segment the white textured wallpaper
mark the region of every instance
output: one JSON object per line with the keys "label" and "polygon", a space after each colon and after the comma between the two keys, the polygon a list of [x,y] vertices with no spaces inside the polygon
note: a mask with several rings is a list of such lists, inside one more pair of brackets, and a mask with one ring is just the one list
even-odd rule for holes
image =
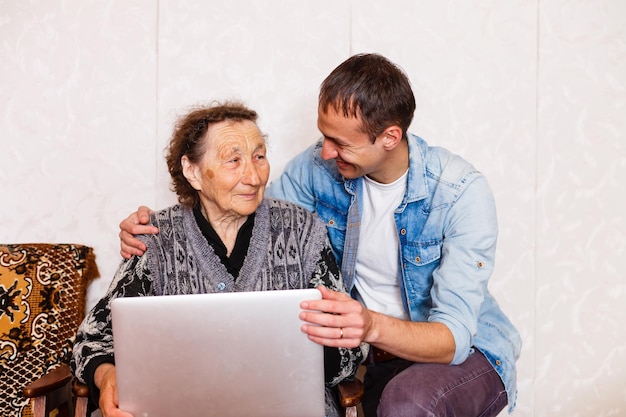
{"label": "white textured wallpaper", "polygon": [[536,240],[535,322],[532,345],[536,362],[535,381],[535,406],[544,416],[626,416],[626,283],[626,225],[624,196],[626,176],[626,1],[572,2],[541,2],[540,13],[537,130],[537,141]]}
{"label": "white textured wallpaper", "polygon": [[254,1],[250,0],[172,1],[0,0],[0,196],[0,242],[73,242],[93,245],[102,277],[89,288],[89,307],[106,289],[119,262],[118,223],[140,204],[160,209],[175,202],[162,156],[176,116],[192,105],[218,99],[241,99],[260,113],[260,126],[268,135],[273,179],[279,174],[287,160],[316,139],[316,103],[319,84],[334,67],[355,52],[381,52],[404,68],[412,81],[418,106],[411,130],[434,145],[444,146],[464,156],[487,175],[497,200],[500,226],[498,262],[490,287],[523,336],[524,346],[518,366],[520,391],[515,416],[626,416],[626,283],[626,205],[623,201],[626,177],[626,3],[622,0],[484,1],[368,0]]}

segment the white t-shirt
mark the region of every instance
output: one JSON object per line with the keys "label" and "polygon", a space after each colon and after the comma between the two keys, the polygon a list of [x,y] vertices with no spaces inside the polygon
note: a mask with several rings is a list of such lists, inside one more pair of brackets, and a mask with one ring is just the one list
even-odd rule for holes
{"label": "white t-shirt", "polygon": [[400,292],[399,279],[399,245],[394,218],[394,211],[401,203],[405,192],[408,169],[404,175],[392,183],[384,185],[364,176],[364,182],[361,224],[355,271],[355,286],[358,292],[358,298],[367,308],[396,318],[409,319],[408,315],[404,309]]}

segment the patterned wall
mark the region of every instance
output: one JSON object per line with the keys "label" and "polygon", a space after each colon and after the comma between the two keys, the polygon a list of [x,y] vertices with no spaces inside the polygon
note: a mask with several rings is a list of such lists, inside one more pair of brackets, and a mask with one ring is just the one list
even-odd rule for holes
{"label": "patterned wall", "polygon": [[240,98],[259,111],[263,130],[268,134],[274,179],[289,158],[317,138],[315,105],[319,83],[341,61],[356,52],[380,52],[402,66],[411,78],[419,105],[411,131],[468,158],[488,176],[497,199],[501,232],[496,272],[490,287],[521,332],[525,344],[519,364],[520,394],[516,416],[626,416],[626,333],[621,329],[625,321],[626,221],[622,196],[626,174],[626,3],[621,0],[586,0],[516,1],[334,0],[122,1],[68,0],[28,1],[0,0],[0,185],[0,242],[76,242],[94,246],[102,276],[90,289],[90,306],[105,290],[119,262],[118,223],[141,203],[157,209],[174,203],[162,155],[174,118],[190,105],[215,99]]}

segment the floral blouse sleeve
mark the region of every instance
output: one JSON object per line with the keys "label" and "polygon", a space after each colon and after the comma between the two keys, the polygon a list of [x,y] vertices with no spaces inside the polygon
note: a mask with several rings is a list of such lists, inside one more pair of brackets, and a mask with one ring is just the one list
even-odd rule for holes
{"label": "floral blouse sleeve", "polygon": [[[369,345],[366,343],[362,343],[358,348],[339,348],[325,347],[325,377],[327,385],[332,386],[336,385],[345,379],[349,380],[353,379],[359,366],[369,352]],[[315,288],[320,285],[335,291],[347,293],[347,291],[329,242],[328,241],[322,250],[317,266],[309,285],[310,287]]]}
{"label": "floral blouse sleeve", "polygon": [[99,392],[93,381],[95,370],[98,366],[104,363],[114,363],[113,350],[113,342],[110,305],[112,300],[119,297],[141,296],[152,295],[152,287],[151,282],[148,278],[148,271],[146,267],[147,257],[133,257],[121,263],[111,283],[107,292],[87,315],[79,327],[73,349],[73,356],[71,360],[71,366],[74,374],[81,381],[89,386],[91,399],[96,405],[98,402]]}

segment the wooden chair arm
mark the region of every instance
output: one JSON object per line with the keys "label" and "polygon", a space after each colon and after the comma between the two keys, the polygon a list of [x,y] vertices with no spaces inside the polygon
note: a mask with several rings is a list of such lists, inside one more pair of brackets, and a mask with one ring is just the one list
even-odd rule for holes
{"label": "wooden chair arm", "polygon": [[350,381],[342,381],[338,387],[341,405],[346,408],[355,406],[359,404],[363,395],[364,389],[363,382],[360,380],[355,378],[354,380]]}
{"label": "wooden chair arm", "polygon": [[45,395],[69,383],[73,379],[69,366],[66,364],[61,364],[59,367],[55,368],[30,384],[23,388],[23,396],[27,398],[33,398]]}
{"label": "wooden chair arm", "polygon": [[[62,364],[45,375],[27,386],[23,390],[23,395],[28,398],[32,398],[44,395],[72,381],[72,391],[78,397],[88,397],[89,393],[88,387],[84,384],[73,378],[69,366],[65,364]],[[353,407],[359,404],[363,394],[363,382],[357,378],[352,381],[344,381],[339,384],[338,388],[340,396],[340,402],[343,407]]]}
{"label": "wooden chair arm", "polygon": [[88,397],[89,395],[89,390],[88,386],[82,383],[76,379],[74,379],[72,385],[72,391],[75,396],[80,397]]}

